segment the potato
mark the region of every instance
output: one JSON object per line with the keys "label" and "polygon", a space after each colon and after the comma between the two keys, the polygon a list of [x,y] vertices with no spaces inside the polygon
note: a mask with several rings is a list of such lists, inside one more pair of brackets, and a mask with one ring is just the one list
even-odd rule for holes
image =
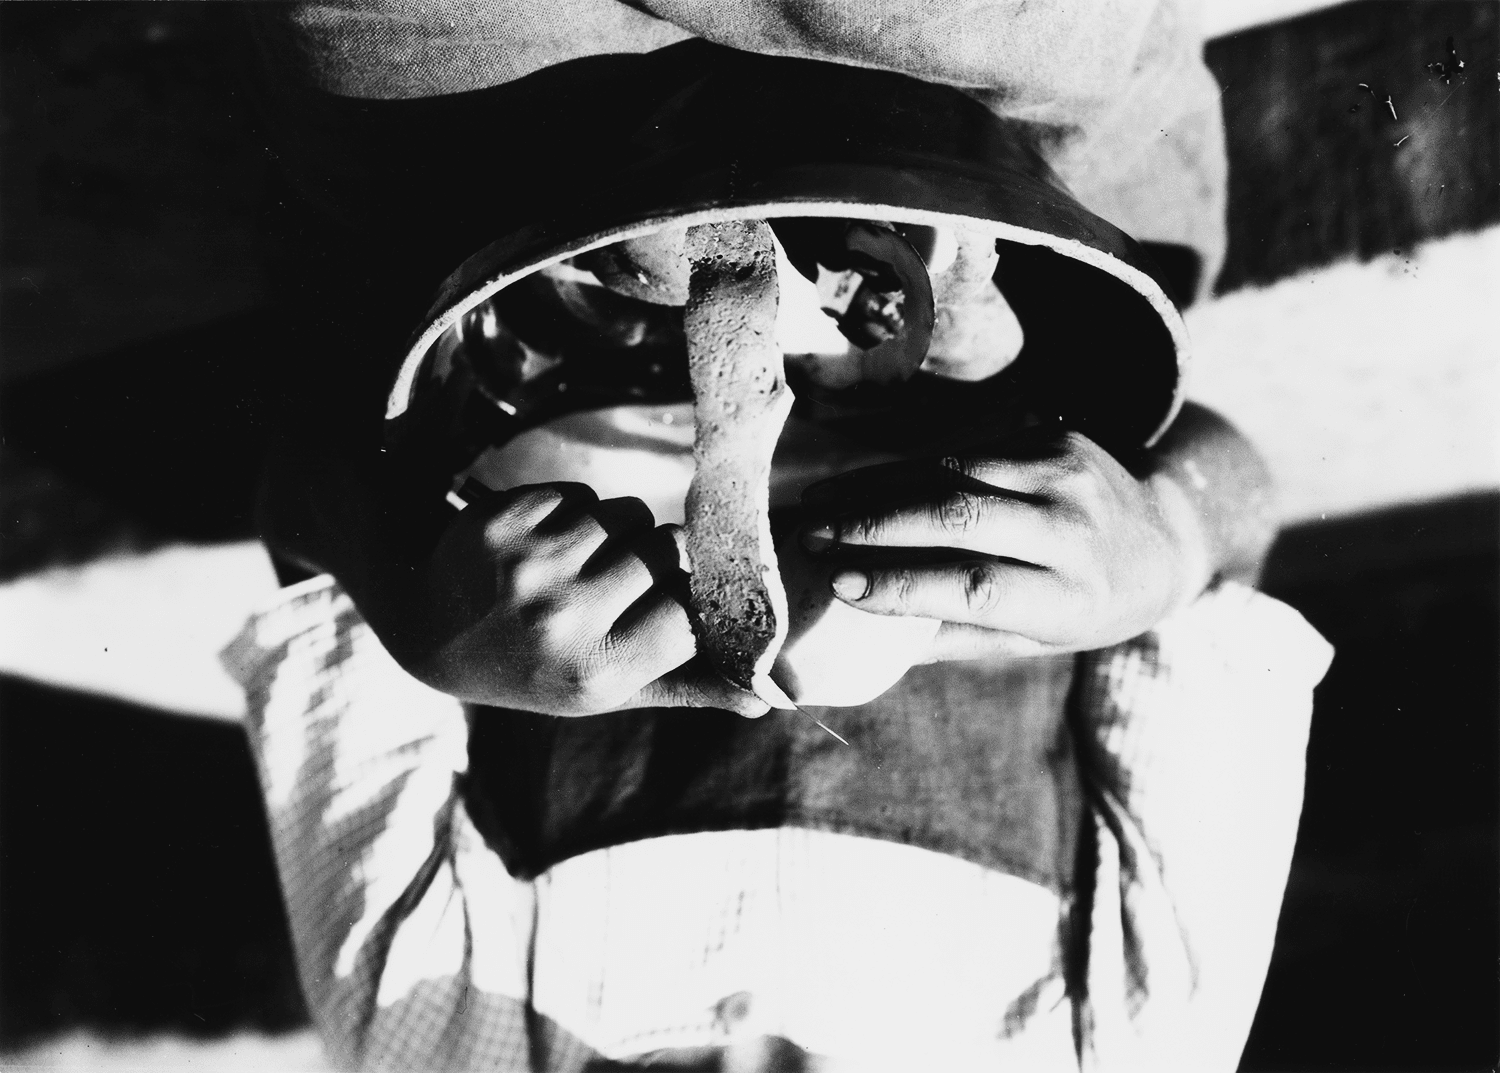
{"label": "potato", "polygon": [[690,592],[701,647],[725,678],[770,702],[781,699],[769,673],[786,632],[787,608],[768,517],[772,456],[793,401],[774,336],[777,305],[776,261],[770,228],[764,221],[736,221],[696,226],[688,230],[686,248],[691,268],[684,318],[690,374],[695,400],[694,476],[686,503],[686,546],[691,567]]}
{"label": "potato", "polygon": [[771,674],[785,694],[799,705],[850,706],[868,703],[888,690],[918,661],[925,657],[941,623],[934,619],[875,615],[853,607],[833,597],[830,586],[831,575],[838,567],[808,556],[793,533],[779,542],[778,553],[781,580],[787,593],[789,615],[787,632]]}

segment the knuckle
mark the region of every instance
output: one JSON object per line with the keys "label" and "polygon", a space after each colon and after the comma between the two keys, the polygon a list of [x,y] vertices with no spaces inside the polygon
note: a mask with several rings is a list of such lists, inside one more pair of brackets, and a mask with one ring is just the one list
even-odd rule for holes
{"label": "knuckle", "polygon": [[1062,433],[1050,450],[1046,452],[1045,461],[1052,466],[1064,470],[1084,469],[1089,466],[1096,448],[1092,441],[1082,433],[1075,430],[1069,430]]}
{"label": "knuckle", "polygon": [[546,621],[546,631],[555,644],[573,646],[578,644],[589,624],[590,617],[576,603],[558,602],[549,605]]}
{"label": "knuckle", "polygon": [[908,570],[900,570],[895,572],[890,576],[887,590],[893,601],[897,606],[909,606],[916,595],[918,589],[916,576]]}
{"label": "knuckle", "polygon": [[957,456],[945,456],[939,460],[939,465],[943,468],[967,477],[973,478],[978,476],[981,467],[973,459]]}
{"label": "knuckle", "polygon": [[860,516],[842,519],[837,523],[836,534],[839,541],[843,543],[861,544],[872,543],[878,539],[880,527],[876,521],[867,517]]}
{"label": "knuckle", "polygon": [[994,564],[988,563],[977,563],[969,565],[964,578],[964,594],[966,605],[972,613],[980,617],[986,617],[996,612],[999,608],[1002,598],[999,573]]}
{"label": "knuckle", "polygon": [[520,488],[510,506],[517,521],[531,529],[546,528],[570,517],[577,511],[597,502],[597,496],[589,486],[579,483],[555,482]]}
{"label": "knuckle", "polygon": [[516,536],[519,528],[517,519],[508,512],[502,511],[485,519],[480,531],[480,540],[484,547],[491,551],[497,551],[509,546]]}
{"label": "knuckle", "polygon": [[554,587],[558,567],[550,554],[531,554],[515,563],[510,572],[511,587],[516,593],[528,596],[545,593]]}
{"label": "knuckle", "polygon": [[575,662],[572,655],[574,632],[567,613],[544,602],[537,602],[522,608],[519,615],[528,625],[538,650],[560,668],[565,669],[571,668]]}
{"label": "knuckle", "polygon": [[920,595],[918,581],[910,570],[899,568],[888,568],[870,573],[869,587],[862,605],[897,610],[911,607],[913,599]]}
{"label": "knuckle", "polygon": [[550,513],[563,504],[567,499],[563,487],[556,485],[528,486],[516,491],[504,510],[519,517],[538,518]]}
{"label": "knuckle", "polygon": [[1097,471],[1102,462],[1110,458],[1107,452],[1084,433],[1075,430],[1071,430],[1064,434],[1057,456],[1057,460],[1079,470]]}
{"label": "knuckle", "polygon": [[957,493],[938,502],[935,507],[936,521],[944,531],[957,535],[969,535],[978,529],[982,520],[983,512],[982,505],[976,496],[963,493]]}
{"label": "knuckle", "polygon": [[1062,520],[1085,524],[1089,519],[1097,516],[1105,502],[1105,491],[1097,473],[1088,467],[1076,466],[1070,463],[1052,479],[1050,504]]}
{"label": "knuckle", "polygon": [[1094,476],[1093,469],[1086,460],[1072,453],[1070,453],[1051,461],[1052,482],[1063,491],[1075,492],[1092,483]]}
{"label": "knuckle", "polygon": [[1069,429],[1064,431],[1061,437],[1061,445],[1066,456],[1071,457],[1087,454],[1094,449],[1094,442],[1083,433],[1075,429]]}

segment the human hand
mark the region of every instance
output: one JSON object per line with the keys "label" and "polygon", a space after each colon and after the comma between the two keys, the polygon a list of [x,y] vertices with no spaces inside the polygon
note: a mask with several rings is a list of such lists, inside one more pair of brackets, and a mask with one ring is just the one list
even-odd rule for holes
{"label": "human hand", "polygon": [[1102,648],[1140,634],[1203,591],[1212,575],[1205,535],[1189,497],[1163,472],[1140,480],[1081,433],[1036,429],[1011,438],[982,457],[904,461],[851,472],[810,487],[802,499],[812,521],[804,530],[804,546],[829,554],[883,549],[879,558],[852,562],[832,577],[834,594],[856,608],[878,614],[920,616],[943,620],[929,661],[968,659],[995,653],[1030,655]]}
{"label": "human hand", "polygon": [[413,626],[400,631],[409,641],[397,655],[410,672],[432,687],[468,701],[558,715],[582,715],[643,706],[699,706],[724,708],[752,717],[765,713],[767,705],[731,685],[695,656],[695,638],[684,604],[686,588],[672,526],[656,526],[649,507],[634,497],[601,501],[586,485],[554,483],[481,494],[449,525],[426,564],[418,569],[404,603]]}

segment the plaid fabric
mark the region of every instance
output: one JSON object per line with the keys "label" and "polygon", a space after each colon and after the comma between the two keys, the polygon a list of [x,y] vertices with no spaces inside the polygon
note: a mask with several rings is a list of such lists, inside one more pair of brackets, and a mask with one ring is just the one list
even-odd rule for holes
{"label": "plaid fabric", "polygon": [[[343,1065],[398,1069],[434,1066],[525,1068],[529,1049],[524,1016],[524,934],[530,918],[520,891],[513,899],[503,872],[459,877],[456,849],[464,830],[455,828],[453,777],[465,764],[465,728],[461,706],[401,673],[353,609],[323,578],[287,589],[280,605],[260,617],[232,647],[232,665],[244,669],[257,757],[305,994],[331,1052]],[[460,891],[481,892],[498,884],[497,912],[514,906],[516,939],[500,950],[491,936],[474,959]],[[473,974],[492,956],[512,971],[476,1003],[461,1003]]]}
{"label": "plaid fabric", "polygon": [[1089,953],[1086,986],[1077,1011],[1085,1068],[1234,1069],[1250,1028],[1267,970],[1302,805],[1305,754],[1314,687],[1327,671],[1333,650],[1294,609],[1250,589],[1230,583],[1212,592],[1137,640],[1083,658],[1074,714],[1085,782],[1090,786],[1096,851],[1085,905]]}
{"label": "plaid fabric", "polygon": [[1233,1068],[1259,998],[1295,834],[1311,689],[1327,667],[1329,648],[1291,609],[1241,587],[1225,586],[1137,641],[1083,657],[1073,720],[1092,803],[1091,841],[1081,855],[1077,898],[924,849],[820,830],[734,831],[654,838],[571,857],[530,883],[511,877],[474,829],[453,787],[466,762],[462,705],[411,680],[385,652],[336,583],[325,576],[285,591],[225,653],[250,697],[249,734],[258,763],[307,1001],[338,1062],[371,1069],[573,1070],[713,1054],[749,1039],[782,1038],[840,1068]]}

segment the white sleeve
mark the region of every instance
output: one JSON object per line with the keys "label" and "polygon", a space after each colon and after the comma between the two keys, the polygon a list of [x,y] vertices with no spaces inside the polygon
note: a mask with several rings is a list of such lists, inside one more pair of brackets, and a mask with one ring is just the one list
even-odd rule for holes
{"label": "white sleeve", "polygon": [[1241,585],[1226,583],[1144,636],[1084,658],[1075,714],[1097,856],[1093,880],[1086,992],[1078,1007],[1083,1069],[1235,1070],[1258,1004],[1269,962],[1300,815],[1313,688],[1327,670],[1333,650],[1294,609]]}
{"label": "white sleeve", "polygon": [[533,910],[531,885],[513,880],[468,821],[455,780],[467,767],[467,727],[462,704],[411,679],[392,659],[335,582],[325,575],[284,591],[274,605],[255,616],[222,656],[246,689],[249,712],[246,726],[262,782],[271,834],[305,997],[333,1060],[349,1068],[527,1068],[526,969]]}

